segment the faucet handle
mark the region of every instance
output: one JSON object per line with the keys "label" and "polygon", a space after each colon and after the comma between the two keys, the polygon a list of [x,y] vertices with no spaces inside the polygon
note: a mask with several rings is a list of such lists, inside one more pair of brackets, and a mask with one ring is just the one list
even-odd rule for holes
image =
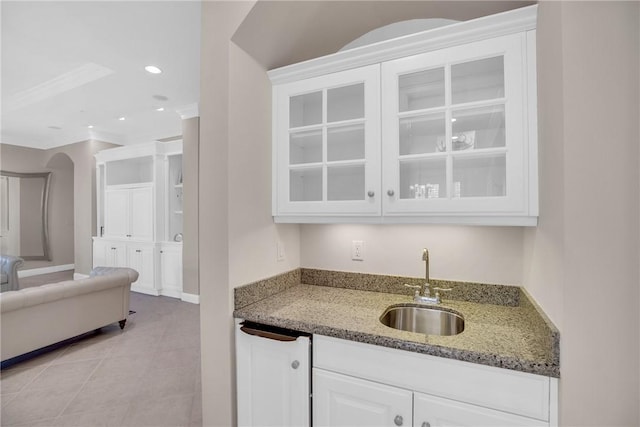
{"label": "faucet handle", "polygon": [[410,285],[405,283],[404,285],[405,287],[415,289],[415,291],[414,295],[419,295],[420,291],[422,287],[419,285]]}
{"label": "faucet handle", "polygon": [[446,288],[434,287],[432,288],[435,292],[436,299],[437,298],[439,298],[440,294],[440,292],[448,292],[452,290],[452,288]]}

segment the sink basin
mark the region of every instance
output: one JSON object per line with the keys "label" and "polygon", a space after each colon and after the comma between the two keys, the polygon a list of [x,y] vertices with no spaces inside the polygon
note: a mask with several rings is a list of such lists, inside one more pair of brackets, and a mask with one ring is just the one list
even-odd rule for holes
{"label": "sink basin", "polygon": [[464,318],[458,314],[436,308],[420,306],[392,306],[388,307],[380,318],[381,323],[389,327],[401,330],[426,334],[429,335],[436,335],[447,336],[459,334],[464,330]]}

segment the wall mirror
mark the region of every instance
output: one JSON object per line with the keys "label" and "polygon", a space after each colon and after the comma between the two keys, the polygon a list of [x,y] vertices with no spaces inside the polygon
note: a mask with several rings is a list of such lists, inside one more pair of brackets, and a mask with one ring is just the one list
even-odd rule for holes
{"label": "wall mirror", "polygon": [[48,225],[48,202],[51,172],[39,173],[21,173],[5,171],[0,171],[0,253],[18,256],[26,260],[50,260]]}

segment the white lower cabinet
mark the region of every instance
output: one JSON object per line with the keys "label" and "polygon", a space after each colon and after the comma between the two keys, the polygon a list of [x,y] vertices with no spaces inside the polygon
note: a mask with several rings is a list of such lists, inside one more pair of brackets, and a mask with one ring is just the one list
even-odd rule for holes
{"label": "white lower cabinet", "polygon": [[479,427],[490,427],[543,426],[548,426],[548,423],[495,410],[428,395],[414,392],[413,397],[414,409],[413,427],[456,427],[460,426]]}
{"label": "white lower cabinet", "polygon": [[243,326],[240,320],[236,320],[236,329],[237,426],[246,427],[252,426],[259,427],[310,427],[310,353],[309,348],[310,340],[309,336],[284,336],[271,330],[265,333]]}
{"label": "white lower cabinet", "polygon": [[365,427],[372,426],[410,426],[412,418],[412,395],[411,391],[314,368],[313,373],[313,426],[360,426]]}
{"label": "white lower cabinet", "polygon": [[139,274],[138,280],[132,284],[132,290],[139,292],[157,295],[155,280],[154,244],[138,244],[126,243],[127,253],[127,266],[137,271]]}
{"label": "white lower cabinet", "polygon": [[557,379],[543,376],[487,366],[322,336],[314,334],[313,357],[313,424],[317,426],[402,426],[425,427],[481,426],[557,426]]}
{"label": "white lower cabinet", "polygon": [[159,257],[161,294],[172,297],[181,298],[183,289],[182,282],[182,245],[178,244],[161,244],[159,251]]}

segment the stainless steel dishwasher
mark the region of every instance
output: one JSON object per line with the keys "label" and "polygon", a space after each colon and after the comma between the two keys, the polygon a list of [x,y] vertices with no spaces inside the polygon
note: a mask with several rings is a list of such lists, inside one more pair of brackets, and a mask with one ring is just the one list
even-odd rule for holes
{"label": "stainless steel dishwasher", "polygon": [[237,420],[239,426],[309,426],[311,418],[311,378],[311,335],[299,332],[245,321],[236,321]]}

